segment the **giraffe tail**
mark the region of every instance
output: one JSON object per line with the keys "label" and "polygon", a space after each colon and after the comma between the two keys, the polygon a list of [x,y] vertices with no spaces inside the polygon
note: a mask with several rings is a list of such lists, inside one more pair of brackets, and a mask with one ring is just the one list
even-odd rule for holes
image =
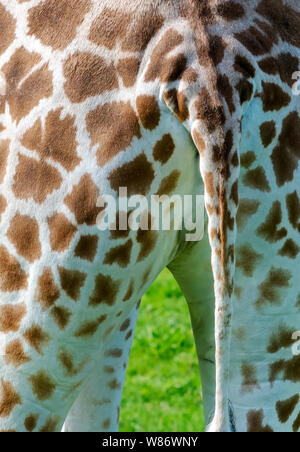
{"label": "giraffe tail", "polygon": [[191,135],[200,156],[200,171],[205,189],[205,202],[209,223],[209,237],[212,253],[212,267],[214,278],[215,304],[216,385],[215,410],[214,418],[208,430],[216,432],[225,431],[235,431],[235,423],[233,410],[229,400],[229,378],[232,313],[232,297],[234,286],[235,259],[236,219],[238,203],[238,187],[239,169],[238,145],[240,137],[239,123],[238,118],[226,117],[225,108],[218,92],[211,73],[205,76],[199,68],[197,81],[183,85],[178,87],[177,100],[173,98],[171,103],[165,96],[166,105],[182,120],[178,112],[188,110],[188,119],[181,122]]}

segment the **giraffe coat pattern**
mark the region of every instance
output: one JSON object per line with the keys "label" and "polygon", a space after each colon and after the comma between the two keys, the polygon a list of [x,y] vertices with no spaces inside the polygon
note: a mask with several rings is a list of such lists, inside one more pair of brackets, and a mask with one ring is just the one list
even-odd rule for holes
{"label": "giraffe coat pattern", "polygon": [[[300,288],[298,275],[300,244],[299,160],[300,154],[300,99],[293,94],[293,74],[299,70],[300,46],[300,8],[295,0],[131,0],[0,0],[0,431],[58,431],[63,430],[117,431],[122,390],[140,299],[162,269],[168,265],[181,286],[189,305],[203,382],[206,421],[210,431],[273,432],[300,430],[299,357],[291,355],[292,335],[300,326]],[[187,244],[181,231],[100,231],[96,222],[101,210],[96,199],[107,193],[118,199],[119,188],[126,186],[130,195],[205,194],[209,233],[201,243]]]}

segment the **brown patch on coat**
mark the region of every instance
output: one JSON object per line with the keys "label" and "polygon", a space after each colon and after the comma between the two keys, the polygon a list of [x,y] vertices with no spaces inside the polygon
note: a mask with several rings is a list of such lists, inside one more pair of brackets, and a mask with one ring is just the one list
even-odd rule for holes
{"label": "brown patch on coat", "polygon": [[0,306],[0,332],[2,333],[17,332],[19,329],[22,321],[26,314],[26,306],[23,302],[15,305],[9,304],[4,305]]}
{"label": "brown patch on coat", "polygon": [[147,95],[139,95],[136,100],[136,104],[139,118],[144,128],[152,131],[159,125],[160,119],[160,109],[157,101],[155,96]]}
{"label": "brown patch on coat", "polygon": [[0,289],[4,292],[10,292],[22,290],[27,288],[27,280],[28,276],[23,270],[19,262],[15,258],[14,256],[10,255],[5,247],[1,245],[0,248]]}
{"label": "brown patch on coat", "polygon": [[205,173],[204,179],[206,192],[208,193],[211,198],[214,198],[215,192],[214,174],[211,172],[207,173]]}
{"label": "brown patch on coat", "polygon": [[6,81],[6,95],[0,95],[0,113],[4,113],[5,104],[8,103],[10,110],[10,114],[17,123],[24,117],[28,115],[31,110],[38,105],[43,98],[48,98],[53,94],[52,74],[49,70],[47,64],[34,69],[41,61],[41,57],[36,53],[30,53],[23,47],[17,49],[8,62],[2,67],[2,72]]}
{"label": "brown patch on coat", "polygon": [[293,432],[295,432],[295,433],[299,431],[300,427],[300,411],[299,413],[293,424]]}
{"label": "brown patch on coat", "polygon": [[235,21],[245,16],[245,10],[243,6],[243,5],[232,0],[229,0],[224,3],[217,5],[216,11],[218,15],[222,17],[224,20],[231,21]]}
{"label": "brown patch on coat", "polygon": [[236,263],[237,267],[241,268],[244,274],[248,277],[252,277],[256,268],[258,264],[263,258],[264,256],[261,254],[256,253],[256,252],[250,244],[245,244],[237,248],[237,261]]}
{"label": "brown patch on coat", "polygon": [[175,145],[172,136],[169,134],[165,134],[162,138],[162,139],[157,142],[154,148],[153,153],[154,159],[162,164],[163,164],[167,163],[172,156],[174,152],[175,148]]}
{"label": "brown patch on coat", "polygon": [[16,405],[20,405],[22,404],[22,400],[20,396],[15,390],[11,382],[1,379],[1,387],[0,410],[0,418],[7,418],[12,412],[16,406]]}
{"label": "brown patch on coat", "polygon": [[120,281],[114,281],[110,276],[106,276],[100,273],[95,280],[95,286],[94,291],[89,300],[89,306],[96,307],[103,303],[109,306],[113,306],[116,300],[117,295],[120,287]]}
{"label": "brown patch on coat", "polygon": [[42,159],[50,159],[60,164],[68,171],[74,170],[82,160],[78,157],[77,150],[76,131],[74,117],[68,115],[63,119],[61,119],[62,108],[57,109],[59,110],[50,111],[45,120],[45,127],[43,131],[41,119],[38,119],[32,127],[24,135],[21,142],[23,146],[38,153]]}
{"label": "brown patch on coat", "polygon": [[51,378],[49,374],[42,370],[40,370],[35,374],[29,377],[28,380],[31,385],[33,394],[37,397],[38,400],[42,401],[49,400],[52,396],[56,388],[56,385],[52,378]]}
{"label": "brown patch on coat", "polygon": [[44,45],[49,46],[55,50],[63,50],[76,36],[76,32],[79,25],[83,22],[85,14],[89,11],[91,4],[90,0],[61,0],[58,2],[55,0],[44,0],[43,2],[34,7],[29,10],[28,18],[29,34],[38,38]]}
{"label": "brown patch on coat", "polygon": [[111,172],[108,178],[110,182],[112,189],[118,192],[120,187],[127,187],[128,195],[129,197],[137,194],[140,195],[145,195],[149,192],[152,183],[154,179],[154,171],[151,163],[147,159],[146,155],[143,153],[138,155],[135,159],[130,162],[124,164],[119,168],[117,168]]}
{"label": "brown patch on coat", "polygon": [[187,99],[183,92],[178,92],[177,88],[174,88],[164,92],[163,97],[168,107],[172,110],[174,114],[181,123],[185,122],[189,117],[189,111],[187,105]]}
{"label": "brown patch on coat", "polygon": [[[131,213],[132,212],[119,211],[117,215],[116,221],[117,222],[112,225],[112,230],[110,231],[111,235],[111,238],[115,240],[117,239],[121,239],[121,238],[125,239],[129,236],[130,232],[129,223],[129,217]],[[122,228],[121,230],[121,226],[122,224]]]}
{"label": "brown patch on coat", "polygon": [[230,113],[232,114],[234,113],[236,109],[233,96],[234,94],[232,86],[227,75],[223,74],[219,74],[217,81],[217,86],[220,93],[224,98],[227,104]]}
{"label": "brown patch on coat", "polygon": [[0,140],[0,183],[2,183],[6,174],[6,170],[7,160],[9,154],[10,140]]}
{"label": "brown patch on coat", "polygon": [[54,278],[51,268],[47,266],[43,271],[42,275],[39,277],[38,282],[35,298],[37,302],[41,304],[43,311],[50,309],[55,303],[59,299],[60,293],[56,284]]}
{"label": "brown patch on coat", "polygon": [[249,78],[254,78],[256,73],[256,70],[246,57],[241,55],[236,55],[235,59],[234,66],[235,71],[240,72],[244,77]]}
{"label": "brown patch on coat", "polygon": [[[168,29],[156,46],[152,53],[148,67],[145,77],[145,82],[149,82],[153,81],[158,78],[166,78],[165,67],[169,67],[168,54],[181,44],[184,40],[183,36],[173,29]],[[181,66],[181,71],[177,71],[176,77],[180,77],[186,66]],[[176,67],[176,60],[174,60]]]}
{"label": "brown patch on coat", "polygon": [[182,79],[186,70],[187,66],[187,57],[183,54],[181,53],[177,55],[169,58],[165,60],[165,67],[164,65],[163,71],[160,76],[161,82],[167,84]]}
{"label": "brown patch on coat", "polygon": [[18,158],[19,160],[15,175],[13,187],[13,192],[17,198],[27,200],[31,198],[37,203],[41,204],[45,201],[47,197],[60,188],[62,182],[62,178],[58,170],[44,161],[39,161],[20,154]]}
{"label": "brown patch on coat", "polygon": [[50,338],[49,334],[44,331],[39,325],[35,324],[34,324],[28,329],[27,329],[23,335],[25,341],[41,355],[43,355],[43,349],[48,343],[50,339]]}
{"label": "brown patch on coat", "polygon": [[87,129],[91,139],[92,145],[100,144],[97,153],[98,166],[103,166],[120,152],[126,150],[131,144],[134,138],[141,138],[141,134],[139,122],[136,113],[129,102],[114,102],[100,105],[96,109],[89,112],[86,118]]}
{"label": "brown patch on coat", "polygon": [[261,96],[263,105],[263,112],[275,111],[274,110],[278,111],[283,108],[288,106],[291,102],[291,98],[281,87],[274,83],[268,83],[263,81],[262,84],[263,91]]}
{"label": "brown patch on coat", "polygon": [[[139,254],[136,262],[140,262],[147,258],[151,253],[154,249],[156,245],[158,238],[158,232],[150,229],[148,230],[143,230],[140,228],[137,233],[137,238],[136,236],[137,241],[141,246]],[[151,222],[151,217],[150,220]]]}
{"label": "brown patch on coat", "polygon": [[121,386],[119,382],[118,383],[117,379],[114,379],[108,383],[109,388],[112,390],[117,390],[121,388]]}
{"label": "brown patch on coat", "polygon": [[173,193],[177,187],[181,174],[178,170],[174,170],[170,175],[162,179],[161,183],[158,190],[156,194],[158,196],[169,195]]}
{"label": "brown patch on coat", "polygon": [[123,353],[122,349],[114,348],[116,349],[111,349],[106,351],[105,353],[105,357],[119,358],[121,357]]}
{"label": "brown patch on coat", "polygon": [[259,166],[253,170],[249,170],[244,176],[243,178],[243,182],[246,186],[251,188],[254,189],[265,192],[270,192],[271,190],[268,179],[267,179],[265,171],[263,167]]}
{"label": "brown patch on coat", "polygon": [[84,259],[88,261],[93,262],[96,255],[99,239],[100,238],[96,235],[82,235],[79,240],[74,252],[75,256],[81,259]]}
{"label": "brown patch on coat", "polygon": [[15,20],[11,15],[5,8],[3,4],[0,4],[0,55],[5,52],[5,51],[13,41],[15,37],[16,20],[15,22]]}
{"label": "brown patch on coat", "polygon": [[252,433],[271,433],[274,431],[273,430],[269,425],[263,426],[264,415],[264,411],[262,409],[260,410],[252,410],[247,413],[247,432]]}
{"label": "brown patch on coat", "polygon": [[196,146],[197,149],[200,155],[202,155],[204,150],[205,150],[206,144],[204,140],[200,134],[195,128],[192,132],[192,137]]}
{"label": "brown patch on coat", "polygon": [[223,39],[222,37],[218,36],[214,36],[210,39],[209,46],[209,56],[213,62],[215,66],[219,65],[223,60],[225,54],[225,50],[227,46],[227,44]]}
{"label": "brown patch on coat", "polygon": [[97,202],[99,195],[99,190],[89,174],[85,174],[80,180],[77,186],[75,186],[70,194],[66,196],[64,202],[74,214],[77,222],[79,225],[86,224],[89,226],[92,226],[96,224],[97,217],[99,213],[104,209],[97,206]]}
{"label": "brown patch on coat", "polygon": [[59,272],[60,276],[60,280],[62,289],[67,293],[67,295],[75,301],[78,301],[80,297],[80,292],[85,283],[86,278],[88,274],[75,270],[69,270],[62,267],[58,267]]}
{"label": "brown patch on coat", "polygon": [[272,267],[268,275],[266,280],[260,284],[258,288],[260,295],[256,302],[257,308],[261,308],[264,304],[270,303],[273,305],[280,305],[283,298],[282,289],[290,287],[289,282],[292,277],[291,273],[289,271]]}
{"label": "brown patch on coat", "polygon": [[129,88],[133,86],[136,82],[136,81],[140,66],[140,62],[139,59],[132,57],[127,57],[129,58],[124,58],[119,60],[117,67],[117,70],[122,79],[123,83],[126,88]]}
{"label": "brown patch on coat", "polygon": [[125,339],[126,341],[130,339],[131,338],[133,334],[133,330],[131,330],[126,334]]}
{"label": "brown patch on coat", "polygon": [[269,380],[272,385],[277,377],[281,374],[284,381],[289,381],[295,383],[300,383],[300,355],[294,357],[290,360],[286,361],[284,360],[280,360],[269,365]]}
{"label": "brown patch on coat", "polygon": [[55,417],[49,416],[46,421],[44,425],[39,429],[39,432],[44,433],[52,433],[57,431],[58,427],[58,426],[61,421],[60,417]]}
{"label": "brown patch on coat", "polygon": [[288,5],[284,4],[282,0],[261,0],[257,8],[257,12],[265,19],[269,22],[273,30],[275,30],[282,40],[294,46],[300,47],[300,29],[299,31],[300,14]]}
{"label": "brown patch on coat", "polygon": [[33,432],[35,429],[37,425],[39,416],[38,414],[29,414],[25,419],[24,421],[24,425],[27,431],[29,432]]}
{"label": "brown patch on coat", "polygon": [[6,345],[5,350],[4,360],[7,365],[11,365],[17,368],[22,365],[30,361],[31,359],[27,356],[25,352],[21,341],[19,340],[13,340]]}
{"label": "brown patch on coat", "polygon": [[65,330],[67,326],[69,323],[72,313],[66,308],[64,307],[54,306],[50,312],[50,316],[51,315],[53,319],[61,330]]}
{"label": "brown patch on coat", "polygon": [[37,221],[33,219],[28,216],[23,216],[18,214],[11,220],[11,224],[7,234],[8,238],[15,247],[19,255],[23,256],[27,260],[32,263],[37,260],[41,257],[41,245],[39,237],[39,227]]}
{"label": "brown patch on coat", "polygon": [[260,127],[260,134],[263,145],[265,148],[267,147],[271,144],[274,139],[276,135],[276,126],[275,121],[271,121],[267,122],[264,122]]}
{"label": "brown patch on coat", "polygon": [[260,56],[265,54],[269,54],[274,44],[278,42],[278,40],[274,31],[271,26],[262,21],[254,20],[255,23],[242,31],[233,35],[239,41],[245,46],[247,50],[255,56]]}
{"label": "brown patch on coat", "polygon": [[300,247],[291,239],[288,239],[283,246],[279,251],[278,254],[284,257],[287,257],[291,259],[296,259],[300,251]]}
{"label": "brown patch on coat", "polygon": [[288,328],[284,325],[278,326],[278,330],[274,331],[270,339],[269,344],[267,348],[268,353],[273,354],[277,353],[279,351],[283,348],[287,348],[292,347],[292,346],[294,342],[292,338],[292,336],[295,330],[293,329]]}
{"label": "brown patch on coat", "polygon": [[250,364],[244,363],[241,368],[241,372],[243,379],[242,384],[241,391],[243,394],[247,393],[251,393],[256,389],[260,389],[260,387],[257,380],[256,370],[254,366]]}
{"label": "brown patch on coat", "polygon": [[239,203],[239,182],[237,179],[232,186],[230,196],[230,200],[232,200],[235,204],[237,207]]}
{"label": "brown patch on coat", "polygon": [[140,17],[136,20],[132,21],[131,26],[128,30],[125,38],[122,44],[122,50],[132,52],[143,52],[147,47],[149,43],[155,36],[162,27],[164,22],[164,18],[159,14],[155,5],[152,6],[148,9],[145,10]]}
{"label": "brown patch on coat", "polygon": [[297,191],[294,192],[286,196],[286,203],[288,214],[289,221],[293,227],[299,231],[300,233],[300,222],[299,224],[300,216],[300,202],[299,197],[297,193]]}
{"label": "brown patch on coat", "polygon": [[4,197],[0,194],[0,220],[1,222],[1,217],[4,212],[5,212],[7,205],[7,203]]}
{"label": "brown patch on coat", "polygon": [[294,177],[294,173],[298,167],[300,156],[300,119],[298,113],[295,111],[289,114],[282,122],[282,130],[278,140],[278,144],[273,151],[271,158],[278,186],[282,186],[287,182],[292,181]]}
{"label": "brown patch on coat", "polygon": [[107,265],[109,265],[118,264],[119,266],[124,268],[128,266],[130,262],[132,247],[133,247],[133,243],[131,239],[124,244],[113,248],[108,252],[107,252],[103,263]]}
{"label": "brown patch on coat", "polygon": [[270,243],[275,243],[281,240],[287,236],[287,232],[286,228],[279,229],[281,223],[283,218],[282,213],[281,205],[279,201],[275,201],[273,204],[271,209],[264,223],[259,226],[256,232],[260,236]]}
{"label": "brown patch on coat", "polygon": [[252,97],[254,91],[253,84],[248,81],[249,80],[243,79],[239,81],[236,86],[236,89],[239,95],[240,100],[240,104],[243,105],[245,103],[250,101]]}
{"label": "brown patch on coat", "polygon": [[125,37],[131,18],[129,14],[119,11],[110,8],[104,7],[101,13],[95,20],[92,25],[90,30],[89,39],[97,45],[106,47],[111,50],[113,50],[119,41],[125,38]]}
{"label": "brown patch on coat", "polygon": [[134,280],[132,279],[130,283],[127,291],[123,299],[123,302],[127,302],[128,301],[132,298],[134,291]]}
{"label": "brown patch on coat", "polygon": [[50,242],[52,251],[62,252],[69,248],[70,243],[72,240],[77,230],[75,226],[66,218],[64,214],[55,213],[52,217],[48,219],[48,223],[50,234]]}
{"label": "brown patch on coat", "polygon": [[76,103],[80,103],[91,97],[97,96],[107,91],[111,91],[119,87],[116,69],[113,64],[108,65],[102,57],[88,53],[80,52],[78,51],[68,57],[64,64],[64,74],[66,81],[64,85],[64,89],[71,102]]}
{"label": "brown patch on coat", "polygon": [[125,320],[122,324],[120,328],[120,331],[122,332],[126,331],[129,328],[131,321],[129,318]]}
{"label": "brown patch on coat", "polygon": [[108,418],[109,419],[105,419],[102,424],[102,428],[105,430],[108,430],[111,424],[111,420]]}
{"label": "brown patch on coat", "polygon": [[292,414],[297,405],[299,401],[299,394],[297,394],[292,397],[286,400],[282,401],[278,401],[276,404],[276,409],[279,421],[283,424],[287,422]]}
{"label": "brown patch on coat", "polygon": [[62,365],[67,375],[71,377],[76,376],[82,369],[85,363],[86,362],[82,362],[79,366],[75,366],[74,361],[74,357],[66,348],[62,347],[59,352],[57,356],[57,357],[59,361]]}
{"label": "brown patch on coat", "polygon": [[82,338],[88,338],[93,336],[97,331],[100,325],[107,319],[107,315],[103,315],[98,318],[98,319],[90,321],[86,321],[82,324],[79,327],[74,334],[75,337]]}
{"label": "brown patch on coat", "polygon": [[268,57],[264,59],[259,62],[259,67],[266,73],[271,75],[275,75],[279,74],[282,81],[287,84],[291,87],[294,83],[293,77],[293,73],[299,70],[299,61],[297,57],[293,56],[289,53],[281,53],[276,57]]}

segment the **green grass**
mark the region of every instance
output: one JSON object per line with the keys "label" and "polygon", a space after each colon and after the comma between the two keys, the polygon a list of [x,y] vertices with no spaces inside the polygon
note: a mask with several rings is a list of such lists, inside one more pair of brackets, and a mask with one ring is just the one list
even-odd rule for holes
{"label": "green grass", "polygon": [[204,419],[200,379],[196,354],[187,305],[178,286],[169,272],[165,270],[151,287],[143,299],[139,320],[128,369],[121,410],[120,432],[198,432],[204,430]]}

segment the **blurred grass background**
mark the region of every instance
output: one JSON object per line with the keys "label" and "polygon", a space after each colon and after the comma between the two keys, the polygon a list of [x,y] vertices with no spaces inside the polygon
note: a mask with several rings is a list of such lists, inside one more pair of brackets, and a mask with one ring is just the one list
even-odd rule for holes
{"label": "blurred grass background", "polygon": [[177,284],[169,271],[165,269],[156,281],[144,296],[129,364],[122,403],[120,428],[120,432],[198,432],[204,430],[204,419],[200,379],[197,359],[188,310],[187,304]]}

